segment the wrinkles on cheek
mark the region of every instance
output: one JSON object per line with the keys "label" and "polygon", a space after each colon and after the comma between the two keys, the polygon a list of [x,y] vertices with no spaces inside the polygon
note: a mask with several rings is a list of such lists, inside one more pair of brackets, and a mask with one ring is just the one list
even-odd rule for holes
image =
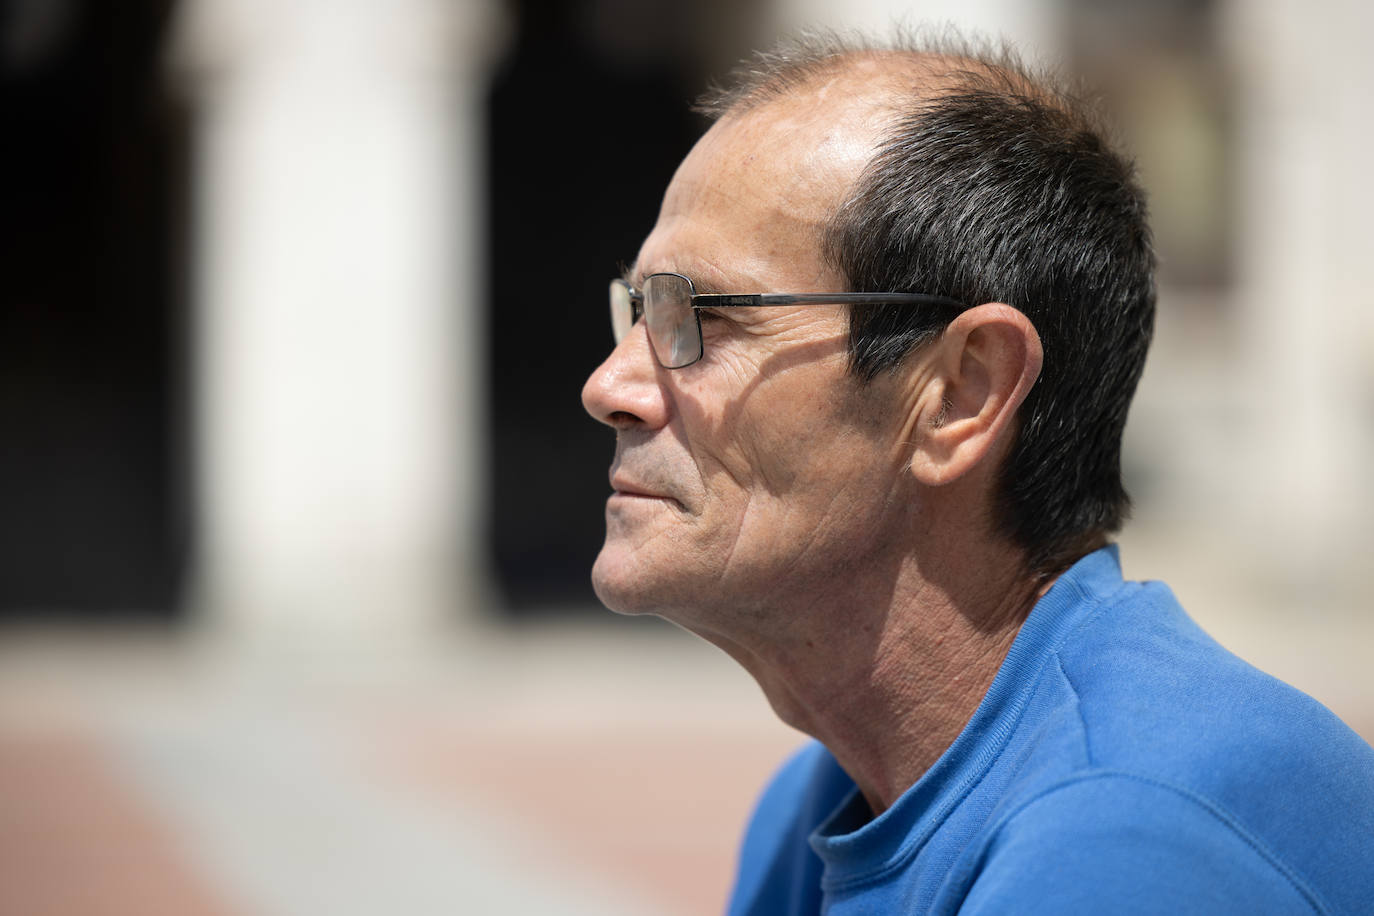
{"label": "wrinkles on cheek", "polygon": [[[677,402],[682,424],[682,440],[696,465],[699,477],[709,492],[720,493],[723,482],[739,488],[747,485],[747,476],[743,473],[749,464],[739,461],[737,440],[742,431],[735,415],[735,406],[747,398],[748,386],[738,382],[750,371],[737,360],[730,360],[724,365],[713,365],[710,379],[682,386],[677,393]],[[718,391],[743,391],[747,393],[723,399]]]}
{"label": "wrinkles on cheek", "polygon": [[677,400],[702,479],[714,493],[724,486],[780,497],[830,471],[812,457],[843,428],[852,424],[853,405],[835,385],[845,377],[843,367],[829,364],[844,359],[844,339],[824,338],[794,345],[779,353],[760,347],[751,352],[723,345],[712,350],[709,368],[677,392]]}
{"label": "wrinkles on cheek", "polygon": [[[758,467],[754,450],[747,445],[748,434],[735,420],[731,408],[740,399],[738,393],[748,388],[745,380],[757,371],[745,361],[733,358],[712,365],[709,377],[685,381],[676,394],[682,428],[686,430],[684,442],[695,466],[705,500],[703,515],[709,516],[703,529],[709,536],[697,546],[715,558],[712,563],[721,579],[730,578],[738,556]],[[721,398],[720,391],[737,392],[730,398]]]}

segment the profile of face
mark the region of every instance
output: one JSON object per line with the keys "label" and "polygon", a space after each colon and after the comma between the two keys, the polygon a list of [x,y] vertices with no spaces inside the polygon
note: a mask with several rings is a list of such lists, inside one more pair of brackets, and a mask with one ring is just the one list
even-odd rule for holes
{"label": "profile of face", "polygon": [[[747,620],[834,589],[857,559],[871,557],[893,525],[911,523],[902,445],[906,411],[888,399],[881,383],[863,388],[847,373],[847,320],[841,306],[736,308],[700,312],[704,358],[680,370],[661,367],[640,320],[588,379],[581,396],[588,413],[617,431],[604,545],[593,568],[594,588],[607,607],[626,613],[654,612],[706,635]],[[876,136],[858,111],[839,115],[821,96],[778,101],[717,122],[685,159],[668,188],[657,223],[639,252],[633,282],[658,271],[690,276],[700,293],[843,292],[843,279],[824,263],[818,242],[822,225],[871,154]]]}

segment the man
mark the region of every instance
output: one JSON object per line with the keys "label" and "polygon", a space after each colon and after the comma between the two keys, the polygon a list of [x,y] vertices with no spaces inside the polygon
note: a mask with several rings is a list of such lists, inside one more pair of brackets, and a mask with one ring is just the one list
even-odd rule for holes
{"label": "man", "polygon": [[739,84],[704,103],[715,122],[678,169],[634,266],[610,289],[616,346],[582,392],[588,412],[617,431],[605,541],[592,573],[598,596],[621,613],[658,613],[723,648],[755,677],[780,718],[818,740],[787,763],[764,793],[745,837],[731,913],[1374,913],[1374,751],[1320,705],[1231,657],[1192,624],[1164,585],[1123,582],[1110,537],[1128,508],[1119,470],[1121,431],[1152,331],[1154,270],[1143,199],[1131,172],[1075,101],[1025,74],[1012,60],[957,48],[881,50],[816,39],[761,57]]}

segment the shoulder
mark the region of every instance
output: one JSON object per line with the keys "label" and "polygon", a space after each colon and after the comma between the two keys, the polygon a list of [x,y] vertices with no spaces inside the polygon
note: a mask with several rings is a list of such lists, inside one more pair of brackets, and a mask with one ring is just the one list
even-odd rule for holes
{"label": "shoulder", "polygon": [[1371,749],[1329,710],[1302,692],[1258,670],[1222,647],[1194,622],[1163,583],[1120,582],[1111,591],[1091,596],[1092,609],[1053,651],[1049,671],[1075,710],[1084,735],[1090,765],[1115,769],[1173,772],[1192,767],[1202,778],[1219,763],[1281,752],[1291,763],[1313,758],[1325,767],[1337,761],[1374,763]]}
{"label": "shoulder", "polygon": [[[1093,867],[1108,868],[1123,881],[1155,882],[1154,872],[1167,867],[1178,892],[1240,894],[1246,888],[1268,888],[1277,900],[1294,893],[1294,909],[1270,906],[1255,911],[1332,912],[1354,911],[1374,896],[1374,750],[1320,703],[1229,654],[1194,624],[1163,585],[1127,585],[1108,600],[1058,649],[1054,671],[1069,698],[1059,722],[1063,733],[1074,737],[1077,764],[1030,785],[1000,812],[997,849],[1029,851],[1028,837],[1066,850],[1055,862],[1057,875]],[[1152,865],[1126,869],[1129,860]]]}
{"label": "shoulder", "polygon": [[[1374,749],[1318,701],[1239,659],[1211,639],[1188,617],[1165,586],[1154,584],[1125,590],[1058,650],[1055,675],[1062,680],[1082,743],[1082,768],[1128,772],[1195,791],[1245,818],[1254,805],[1296,804],[1317,815],[1348,818],[1351,808],[1374,815]],[[1328,805],[1327,799],[1339,799],[1339,808]],[[1374,835],[1374,820],[1364,824]]]}
{"label": "shoulder", "polygon": [[972,851],[950,878],[965,883],[961,913],[1092,913],[1107,910],[1122,913],[1340,913],[1263,840],[1212,802],[1184,788],[1126,773],[1100,771],[1081,774],[1044,790],[1006,813],[981,847]]}

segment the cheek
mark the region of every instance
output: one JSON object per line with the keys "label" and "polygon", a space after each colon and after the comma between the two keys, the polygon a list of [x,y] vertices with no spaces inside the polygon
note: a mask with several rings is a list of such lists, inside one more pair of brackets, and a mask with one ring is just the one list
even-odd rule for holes
{"label": "cheek", "polygon": [[718,360],[705,372],[680,387],[676,399],[684,443],[698,466],[702,479],[708,483],[722,474],[744,484],[751,476],[750,469],[762,448],[760,427],[751,407],[755,387],[744,381],[750,371],[738,359]]}
{"label": "cheek", "polygon": [[854,398],[836,392],[835,372],[792,372],[761,380],[755,374],[753,383],[739,387],[737,396],[725,401],[709,399],[688,388],[681,393],[679,407],[687,440],[704,482],[719,496],[730,486],[749,492],[752,499],[765,494],[780,496],[842,485],[844,477],[854,469],[854,461],[867,462],[873,456],[880,430],[856,421]]}

